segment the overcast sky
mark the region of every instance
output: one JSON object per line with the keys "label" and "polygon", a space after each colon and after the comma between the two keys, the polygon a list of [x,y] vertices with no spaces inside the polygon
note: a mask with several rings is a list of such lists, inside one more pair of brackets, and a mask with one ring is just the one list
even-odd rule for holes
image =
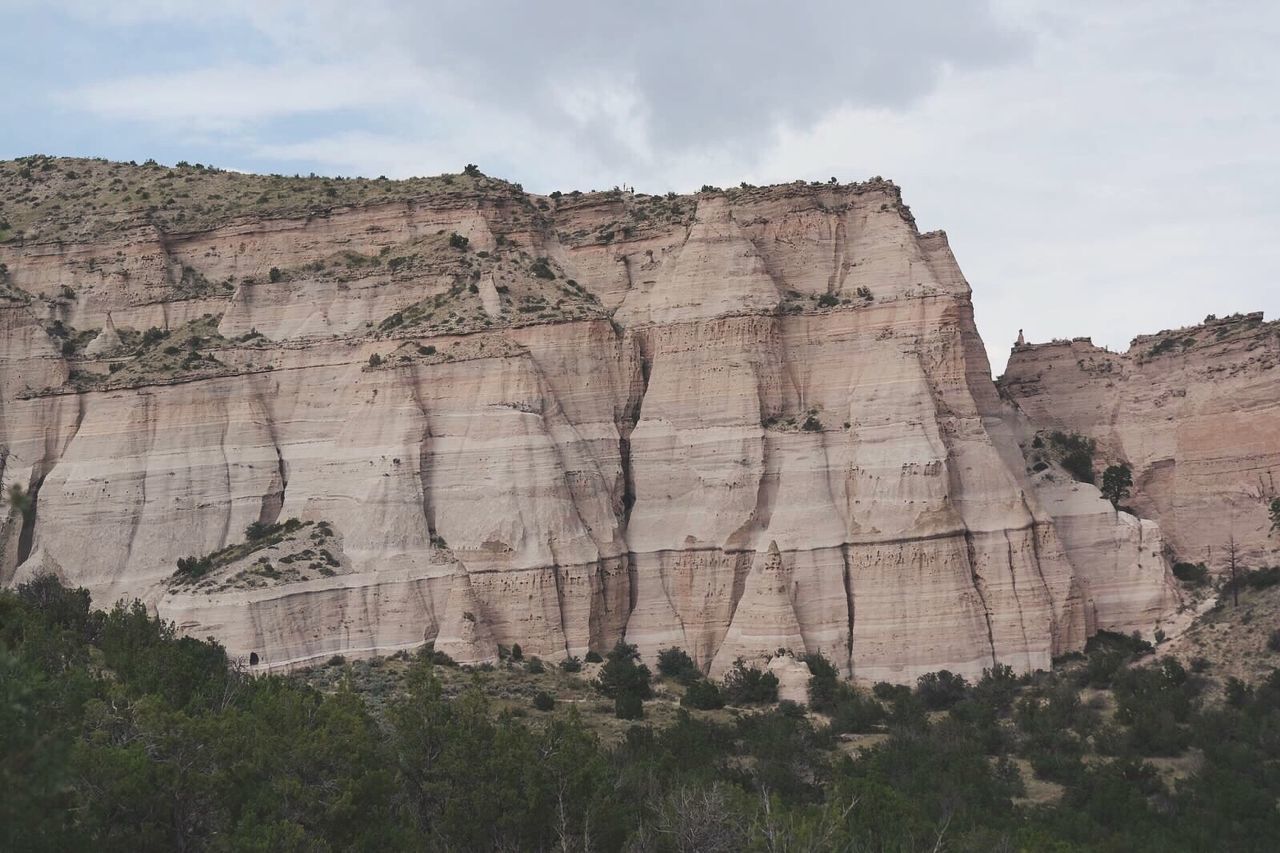
{"label": "overcast sky", "polygon": [[1208,313],[1280,309],[1280,2],[1037,0],[862,2],[520,0],[429,2],[402,0],[135,0],[113,3],[67,0],[0,0],[6,56],[0,94],[0,159],[38,153],[202,162],[243,170],[399,177],[457,171],[468,161],[539,192],[632,185],[642,192],[691,191],[703,185],[884,177],[898,181],[923,230],[945,228],[973,290],[978,322],[998,374],[1019,328],[1033,341],[1080,335],[1121,350],[1133,335],[1198,322]]}

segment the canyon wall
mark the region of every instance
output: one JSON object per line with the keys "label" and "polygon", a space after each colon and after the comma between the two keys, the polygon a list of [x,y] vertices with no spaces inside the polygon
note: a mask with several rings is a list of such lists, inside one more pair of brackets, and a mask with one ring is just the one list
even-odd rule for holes
{"label": "canyon wall", "polygon": [[[212,635],[262,668],[288,667],[334,654],[382,653],[430,642],[464,663],[493,659],[500,643],[552,660],[607,648],[624,635],[647,655],[678,645],[715,675],[739,659],[822,651],[849,677],[903,682],[942,667],[973,676],[996,663],[1039,669],[1101,629],[1151,632],[1179,606],[1155,525],[1115,511],[1089,487],[1076,496],[1026,474],[1013,407],[999,398],[973,319],[970,290],[941,231],[921,235],[893,183],[797,184],[661,197],[619,192],[539,196],[476,174],[445,176],[426,187],[385,182],[334,184],[359,200],[301,213],[286,209],[195,220],[238,191],[256,203],[310,184],[261,178],[81,161],[55,162],[20,185],[11,163],[0,174],[33,199],[42,180],[144,183],[161,209],[100,220],[29,217],[1,247],[0,442],[4,486],[26,490],[26,504],[7,507],[1,552],[8,584],[48,571],[91,590],[99,604],[137,596],[192,635]],[[279,531],[261,547],[244,545],[248,524]],[[175,574],[177,560],[212,554],[201,570]],[[205,205],[182,199],[215,183]],[[290,532],[277,527],[291,517],[311,524]]]}
{"label": "canyon wall", "polygon": [[1206,563],[1217,572],[1224,569],[1228,542],[1234,536],[1245,564],[1254,567],[1280,563],[1280,538],[1272,532],[1267,507],[1280,493],[1280,324],[1259,313],[1208,319],[1201,325],[1135,338],[1127,352],[1114,353],[1093,345],[1087,338],[1014,347],[1000,388],[1038,426],[1086,435],[1098,442],[1098,470],[1107,464],[1128,464],[1133,470],[1133,493],[1127,500],[1142,516],[1157,520],[1178,559]]}

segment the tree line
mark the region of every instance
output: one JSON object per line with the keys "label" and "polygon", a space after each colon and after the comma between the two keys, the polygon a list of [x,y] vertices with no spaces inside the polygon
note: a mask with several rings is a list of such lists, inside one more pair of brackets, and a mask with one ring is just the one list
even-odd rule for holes
{"label": "tree line", "polygon": [[[420,653],[384,713],[375,713],[349,685],[325,694],[289,677],[249,675],[230,663],[219,644],[181,636],[137,602],[95,611],[86,592],[43,578],[0,594],[0,850],[14,851],[427,850],[689,851],[1272,850],[1280,840],[1280,672],[1258,685],[1230,684],[1225,702],[1206,700],[1207,676],[1169,661],[1157,666],[1132,666],[1145,649],[1133,638],[1104,635],[1062,669],[1025,678],[997,666],[974,684],[953,673],[930,673],[913,688],[884,684],[869,692],[844,682],[822,657],[810,657],[809,709],[776,700],[748,667],[714,689],[761,702],[755,712],[702,711],[687,705],[668,726],[633,723],[617,743],[606,743],[571,709],[522,716],[496,710],[479,680],[454,699],[445,698],[432,653]],[[599,689],[629,709],[647,699],[651,675],[624,644],[609,656]],[[678,649],[665,652],[656,675],[682,687],[705,684]],[[1159,776],[1150,757],[1197,755],[1193,771],[1175,782]],[[1059,798],[1036,802],[1018,765],[1030,764],[1034,777],[1060,786]],[[1081,691],[1109,689],[1117,707],[1108,719]]]}

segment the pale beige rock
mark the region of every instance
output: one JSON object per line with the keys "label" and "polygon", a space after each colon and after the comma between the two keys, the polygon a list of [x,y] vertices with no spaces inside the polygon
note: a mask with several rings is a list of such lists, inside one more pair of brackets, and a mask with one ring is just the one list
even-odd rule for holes
{"label": "pale beige rock", "polygon": [[808,666],[791,655],[777,655],[768,661],[766,669],[778,678],[778,700],[789,701],[806,706],[809,702],[808,687],[811,675]]}
{"label": "pale beige rock", "polygon": [[1098,441],[1098,471],[1110,463],[1127,463],[1133,468],[1133,493],[1126,503],[1158,522],[1177,559],[1207,563],[1215,572],[1224,568],[1224,547],[1234,534],[1247,565],[1271,565],[1280,560],[1280,537],[1271,532],[1266,505],[1280,494],[1280,324],[1256,314],[1208,320],[1202,325],[1135,338],[1127,353],[1113,353],[1094,346],[1087,338],[1015,347],[1000,385],[1036,427],[1081,433]]}
{"label": "pale beige rock", "polygon": [[122,343],[117,330],[108,312],[103,327],[96,337],[85,347],[84,355],[92,357],[97,356],[108,356],[113,355],[120,350]]}
{"label": "pale beige rock", "polygon": [[776,542],[770,542],[766,551],[756,553],[754,564],[746,579],[744,589],[721,647],[712,663],[710,674],[715,678],[721,678],[737,657],[756,658],[767,657],[778,650],[804,648],[805,642],[792,598],[795,593],[791,572],[786,567]]}
{"label": "pale beige rock", "polygon": [[1136,631],[1150,638],[1163,621],[1175,614],[1180,603],[1164,556],[1165,546],[1161,530],[1155,522],[1115,510],[1094,486],[1072,481],[1061,474],[1047,471],[1035,476],[1036,495],[1054,517],[1056,527],[1079,579],[1086,587],[1091,608],[1089,624],[1103,629],[1126,634]]}
{"label": "pale beige rock", "polygon": [[[618,193],[518,203],[465,193],[334,210],[313,218],[241,219],[196,234],[164,235],[143,224],[76,246],[0,245],[0,257],[35,301],[0,303],[0,430],[4,480],[38,492],[33,524],[10,515],[0,535],[7,582],[49,571],[90,589],[99,604],[136,595],[196,636],[215,635],[235,654],[284,668],[334,655],[391,652],[427,641],[466,663],[491,660],[499,643],[554,661],[629,640],[648,658],[674,645],[717,674],[743,656],[778,667],[801,702],[801,655],[820,651],[847,677],[905,682],[942,667],[974,677],[998,661],[1025,672],[1077,648],[1100,626],[1151,631],[1176,606],[1155,529],[1028,481],[1010,408],[998,398],[973,321],[969,289],[941,233],[919,234],[894,185],[878,180],[850,186],[798,184],[658,200]],[[78,293],[66,316],[78,328],[132,329],[173,328],[212,312],[224,337],[267,337],[215,343],[220,375],[157,377],[151,384],[115,385],[94,352],[79,368],[107,377],[82,392],[41,324],[64,284]],[[343,574],[249,590],[171,589],[175,561],[238,542],[247,523],[292,518],[329,521],[342,537]],[[382,323],[413,305],[444,305],[432,325]],[[385,249],[417,253],[420,271],[408,276],[376,261]],[[469,251],[450,246],[453,231],[470,239]]]}
{"label": "pale beige rock", "polygon": [[457,663],[463,665],[472,665],[498,661],[498,649],[471,583],[469,572],[460,566],[452,578],[444,619],[434,642],[435,651],[447,654]]}

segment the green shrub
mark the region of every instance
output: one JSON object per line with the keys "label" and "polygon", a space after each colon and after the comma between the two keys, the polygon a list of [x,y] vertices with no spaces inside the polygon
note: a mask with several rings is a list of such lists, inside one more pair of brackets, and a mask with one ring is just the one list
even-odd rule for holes
{"label": "green shrub", "polygon": [[911,689],[905,685],[895,684],[882,681],[874,684],[872,690],[872,694],[878,699],[883,702],[893,703],[912,695]]}
{"label": "green shrub", "polygon": [[1020,680],[1009,665],[997,664],[989,669],[984,669],[982,677],[974,687],[972,693],[975,700],[989,706],[999,713],[1008,712],[1016,696]]}
{"label": "green shrub", "polygon": [[544,257],[540,257],[529,268],[531,272],[536,278],[550,280],[556,277],[554,272],[549,265],[549,260]]}
{"label": "green shrub", "polygon": [[840,683],[836,667],[820,652],[815,652],[805,656],[803,660],[808,667],[811,674],[808,684],[809,705],[813,710],[825,713],[830,712],[835,706],[836,696]]}
{"label": "green shrub", "polygon": [[1043,746],[1032,744],[1028,746],[1030,764],[1037,777],[1063,784],[1074,784],[1080,779],[1084,771],[1084,766],[1081,761],[1079,748],[1069,749],[1064,747],[1071,740],[1063,738],[1056,741],[1050,745]]}
{"label": "green shrub", "polygon": [[1093,483],[1094,479],[1092,455],[1075,449],[1064,456],[1061,463],[1063,468],[1077,481],[1087,483]]}
{"label": "green shrub", "polygon": [[614,710],[616,718],[628,720],[642,719],[644,717],[643,702],[641,697],[634,693],[625,693],[617,696],[614,701]]}
{"label": "green shrub", "polygon": [[928,710],[948,710],[966,696],[969,688],[966,679],[945,669],[937,672],[927,673],[918,678],[916,692]]}
{"label": "green shrub", "polygon": [[548,693],[544,691],[540,691],[534,695],[532,702],[533,706],[536,710],[545,712],[550,711],[555,707],[555,699]]}
{"label": "green shrub", "polygon": [[600,672],[595,685],[600,692],[612,698],[633,694],[641,699],[649,698],[652,694],[650,683],[650,672],[647,666],[639,663],[639,654],[635,646],[619,640],[609,653],[607,662]]}
{"label": "green shrub", "polygon": [[1062,455],[1061,466],[1079,482],[1094,483],[1093,461],[1096,445],[1092,439],[1074,433],[1067,434],[1057,430],[1049,434],[1049,441]]}
{"label": "green shrub", "polygon": [[519,661],[523,660],[523,652],[519,643],[514,643],[510,651],[510,656],[513,661]]}
{"label": "green shrub", "polygon": [[459,234],[456,232],[452,232],[449,239],[449,244],[451,248],[462,250],[466,250],[469,246],[469,238]]}
{"label": "green shrub", "polygon": [[691,684],[703,677],[701,671],[685,651],[679,648],[673,647],[659,651],[657,662],[658,672],[663,676],[674,680],[682,684]]}
{"label": "green shrub", "polygon": [[[1237,581],[1242,587],[1257,590],[1266,589],[1280,584],[1280,566],[1246,571],[1240,574]],[[1230,587],[1232,583],[1228,582],[1225,586]]]}
{"label": "green shrub", "polygon": [[1232,707],[1239,708],[1244,707],[1252,697],[1252,690],[1247,684],[1237,677],[1229,677],[1224,688],[1224,697],[1227,704]]}
{"label": "green shrub", "polygon": [[714,683],[705,679],[692,682],[681,699],[680,706],[703,710],[712,710],[722,708],[725,703],[720,690]]}
{"label": "green shrub", "polygon": [[775,713],[783,717],[794,720],[803,720],[806,716],[804,706],[792,700],[784,700],[778,701]]}
{"label": "green shrub", "polygon": [[273,283],[279,282],[283,276],[283,275],[280,269],[276,267],[272,267],[269,271],[269,281]]}
{"label": "green shrub", "polygon": [[539,657],[535,656],[529,659],[525,665],[526,671],[531,674],[543,674],[545,671],[545,667],[542,661]]}
{"label": "green shrub", "polygon": [[759,668],[747,666],[743,658],[738,658],[723,680],[723,692],[727,702],[735,705],[772,703],[777,701],[778,679],[773,673],[763,671]]}
{"label": "green shrub", "polygon": [[460,666],[453,658],[443,651],[433,650],[431,653],[431,662],[435,665],[450,668],[456,668]]}
{"label": "green shrub", "polygon": [[589,650],[586,654],[584,659],[588,663],[599,663],[603,662],[603,659],[599,653],[593,650]]}
{"label": "green shrub", "polygon": [[1132,472],[1128,465],[1111,465],[1104,470],[1101,488],[1101,494],[1115,506],[1118,507],[1121,500],[1129,494],[1132,483]]}
{"label": "green shrub", "polygon": [[569,656],[560,662],[559,666],[561,670],[567,673],[579,673],[582,669],[582,662],[577,656]]}
{"label": "green shrub", "polygon": [[267,524],[259,521],[255,521],[246,526],[244,533],[245,539],[249,542],[256,542],[265,538],[273,533],[272,525]]}
{"label": "green shrub", "polygon": [[1208,571],[1204,563],[1175,562],[1172,569],[1175,577],[1181,582],[1190,586],[1204,586],[1208,581]]}
{"label": "green shrub", "polygon": [[832,730],[841,733],[864,733],[872,731],[885,721],[886,715],[884,707],[873,697],[857,689],[851,685],[841,684],[837,692],[832,713]]}
{"label": "green shrub", "polygon": [[192,580],[202,577],[212,570],[213,566],[212,559],[207,555],[199,558],[195,557],[179,558],[177,562],[177,574],[185,579]]}

